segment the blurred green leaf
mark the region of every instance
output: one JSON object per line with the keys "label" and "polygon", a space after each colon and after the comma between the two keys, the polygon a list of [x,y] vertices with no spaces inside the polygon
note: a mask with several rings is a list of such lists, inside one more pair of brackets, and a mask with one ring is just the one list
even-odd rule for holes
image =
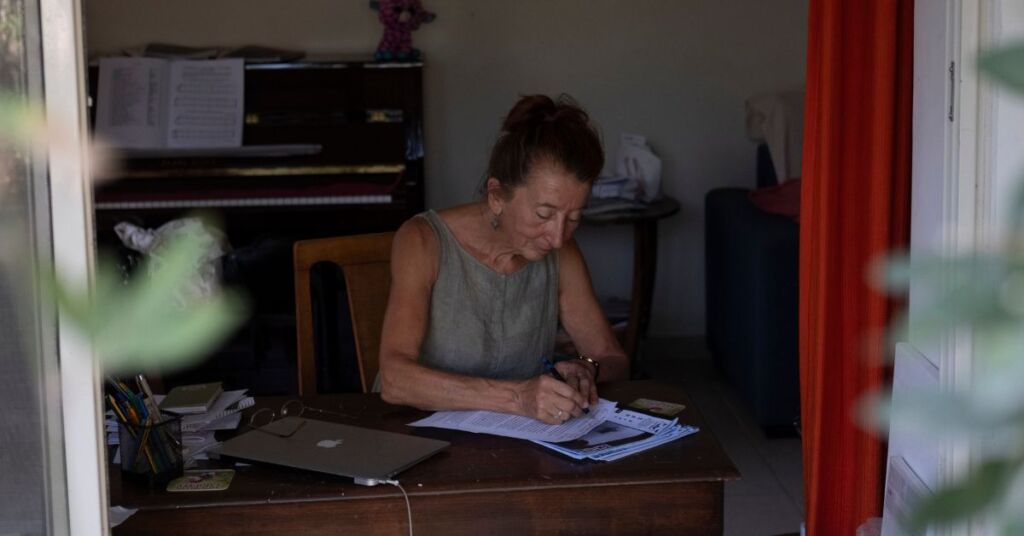
{"label": "blurred green leaf", "polygon": [[1017,92],[1024,93],[1024,42],[1000,48],[982,53],[979,58],[978,65],[981,71],[989,75]]}
{"label": "blurred green leaf", "polygon": [[61,308],[83,334],[92,340],[97,356],[106,372],[115,373],[136,371],[148,368],[157,368],[167,372],[189,366],[225,339],[244,320],[246,308],[240,295],[226,290],[194,302],[183,302],[185,291],[197,267],[196,261],[202,251],[201,241],[192,237],[180,235],[159,250],[159,268],[149,275],[141,274],[128,284],[123,283],[116,265],[105,258],[98,263],[93,294],[76,293],[52,279],[50,285]]}
{"label": "blurred green leaf", "polygon": [[997,433],[1013,431],[1019,424],[1020,414],[1016,411],[1005,411],[1000,413],[979,410],[970,396],[931,390],[902,393],[897,404],[887,395],[880,395],[866,400],[862,406],[864,422],[884,431],[890,425],[920,437],[939,439],[943,438],[962,439],[972,436],[990,436]]}
{"label": "blurred green leaf", "polygon": [[1011,239],[1011,247],[1015,245],[1013,242],[1020,238],[1020,234],[1024,231],[1024,180],[1018,179],[1014,194],[1013,203],[1011,207],[1010,221],[1011,229],[1015,234]]}
{"label": "blurred green leaf", "polygon": [[[1017,183],[1002,244],[985,244],[976,251],[958,252],[952,256],[897,253],[872,268],[872,279],[876,287],[894,294],[906,292],[914,284],[913,312],[898,317],[889,331],[917,344],[957,344],[950,335],[962,333],[969,343],[971,363],[963,378],[970,381],[968,386],[957,385],[955,393],[948,384],[917,392],[901,390],[896,401],[877,394],[862,401],[860,419],[879,430],[889,426],[914,436],[952,440],[971,440],[979,464],[961,481],[943,487],[916,507],[909,525],[910,533],[919,533],[930,525],[949,526],[976,517],[1001,534],[1024,534],[1024,473],[1021,469],[1024,456],[1024,280],[1024,176]],[[980,54],[977,65],[982,72],[1015,93],[1024,93],[1024,41]]]}
{"label": "blurred green leaf", "polygon": [[0,91],[0,141],[4,140],[22,142],[32,139],[40,133],[45,125],[44,117],[39,108],[31,104],[23,95],[6,91]]}
{"label": "blurred green leaf", "polygon": [[912,316],[902,316],[895,325],[898,334],[909,330],[918,339],[935,339],[958,327],[1011,327],[1017,330],[1017,324],[1024,316],[1024,265],[1018,266],[1009,260],[1005,254],[985,253],[952,258],[924,257],[909,260],[904,256],[895,256],[886,266],[887,274],[883,284],[885,289],[903,292],[912,278],[921,291],[916,294],[917,305]]}
{"label": "blurred green leaf", "polygon": [[1020,464],[1019,460],[994,459],[987,461],[970,474],[966,479],[941,489],[929,497],[924,498],[917,506],[907,523],[908,532],[912,534],[922,533],[929,525],[950,523],[979,514],[1004,493]]}
{"label": "blurred green leaf", "polygon": [[[105,370],[114,373],[144,370],[150,368],[158,368],[163,371],[169,371],[189,366],[219,344],[239,325],[244,309],[242,300],[234,293],[215,297],[198,306],[194,306],[187,311],[151,316],[152,328],[119,336],[112,333],[97,340],[97,350],[102,357]],[[134,322],[139,327],[146,322]]]}

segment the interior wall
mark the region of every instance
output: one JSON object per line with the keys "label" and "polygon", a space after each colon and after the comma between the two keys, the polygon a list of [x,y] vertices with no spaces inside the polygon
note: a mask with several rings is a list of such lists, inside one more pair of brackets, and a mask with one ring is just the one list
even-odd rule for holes
{"label": "interior wall", "polygon": [[[559,0],[424,0],[439,17],[414,35],[415,44],[425,52],[425,135],[428,206],[438,208],[472,200],[501,119],[519,94],[568,92],[585,107],[602,129],[610,161],[620,132],[644,133],[663,160],[663,191],[681,201],[681,212],[660,224],[658,272],[650,334],[676,337],[704,333],[703,197],[710,188],[754,185],[755,147],[744,134],[744,99],[760,93],[803,88],[808,0]],[[273,0],[177,0],[84,0],[87,47],[91,56],[149,42],[207,45],[259,44],[302,49],[308,52],[365,52],[374,50],[381,30],[365,0],[307,0],[286,4]],[[577,233],[600,295],[628,296],[630,290],[632,235],[628,228],[583,228]]]}

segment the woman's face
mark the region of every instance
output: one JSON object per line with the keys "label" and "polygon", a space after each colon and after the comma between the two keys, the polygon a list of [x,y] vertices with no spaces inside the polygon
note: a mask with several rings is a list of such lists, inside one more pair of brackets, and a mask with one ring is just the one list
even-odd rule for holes
{"label": "woman's face", "polygon": [[[560,248],[570,238],[579,224],[582,210],[586,203],[591,184],[582,182],[556,165],[537,165],[523,184],[512,189],[511,197],[502,196],[499,191],[492,193],[491,203],[498,203],[493,208],[500,208],[500,230],[506,232],[518,254],[530,261],[539,260],[552,250]],[[491,179],[495,184],[497,179]]]}

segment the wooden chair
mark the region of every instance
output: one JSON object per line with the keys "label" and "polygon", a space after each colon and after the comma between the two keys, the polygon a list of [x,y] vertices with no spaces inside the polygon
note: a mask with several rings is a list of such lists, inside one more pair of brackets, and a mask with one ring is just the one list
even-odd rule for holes
{"label": "wooden chair", "polygon": [[317,394],[316,367],[310,282],[310,270],[316,263],[329,262],[341,267],[345,281],[363,393],[372,389],[379,367],[378,357],[383,320],[390,286],[390,257],[393,232],[300,241],[294,245],[294,262],[298,364],[298,395]]}

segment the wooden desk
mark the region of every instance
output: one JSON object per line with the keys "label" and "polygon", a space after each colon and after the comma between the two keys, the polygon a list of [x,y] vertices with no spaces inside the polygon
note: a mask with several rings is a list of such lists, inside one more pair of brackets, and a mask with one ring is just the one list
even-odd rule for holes
{"label": "wooden desk", "polygon": [[657,263],[657,230],[658,220],[671,216],[679,212],[681,204],[673,198],[664,196],[641,210],[610,212],[584,216],[584,223],[598,225],[623,224],[632,224],[634,231],[633,277],[629,319],[624,342],[624,349],[629,357],[634,377],[639,378],[640,372],[637,361],[637,352],[640,340],[645,337],[649,321]]}
{"label": "wooden desk", "polygon": [[[410,428],[404,425],[427,414],[421,411],[385,404],[375,395],[329,395],[305,398],[311,408],[337,409],[339,402],[353,418],[338,421],[451,441],[450,448],[398,475],[410,495],[415,535],[640,534],[722,534],[723,517],[723,483],[740,476],[682,389],[649,381],[604,385],[602,397],[623,401],[644,397],[687,404],[679,419],[703,429],[696,434],[631,457],[608,463],[575,461],[526,441],[446,430]],[[351,479],[272,466],[239,467],[230,489],[222,492],[170,493],[121,481],[118,469],[110,468],[111,504],[140,509],[113,534],[183,535],[188,534],[246,535],[379,534],[407,534],[406,507],[399,490],[390,486],[368,488],[352,484]],[[280,406],[287,398],[262,400],[257,406]]]}

